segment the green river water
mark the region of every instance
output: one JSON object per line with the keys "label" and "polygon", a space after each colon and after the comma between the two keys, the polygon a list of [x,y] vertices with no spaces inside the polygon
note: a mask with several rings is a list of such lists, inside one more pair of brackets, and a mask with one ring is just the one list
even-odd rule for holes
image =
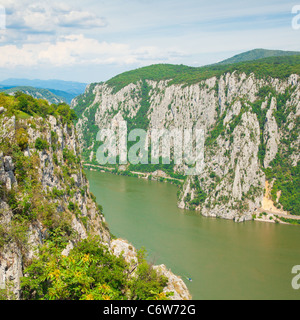
{"label": "green river water", "polygon": [[[296,265],[300,265],[300,227],[258,222],[250,222],[238,224],[231,221],[219,219],[205,218],[194,212],[177,209],[177,187],[169,184],[147,181],[129,177],[118,176],[106,173],[87,171],[87,176],[90,183],[91,190],[97,198],[97,202],[103,206],[105,217],[113,234],[120,238],[126,239],[137,248],[145,247],[149,255],[149,261],[159,264],[164,264],[176,274],[181,276],[186,283],[192,295],[194,300],[271,300],[275,299],[286,300],[300,299],[300,290],[294,290],[291,285],[293,277],[292,268]],[[185,277],[191,277],[193,282],[186,281]]]}

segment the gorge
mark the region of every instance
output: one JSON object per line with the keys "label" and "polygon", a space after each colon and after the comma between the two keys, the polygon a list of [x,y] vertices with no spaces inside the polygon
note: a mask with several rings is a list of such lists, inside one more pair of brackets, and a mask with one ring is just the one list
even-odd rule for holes
{"label": "gorge", "polygon": [[122,74],[104,83],[88,85],[85,93],[73,100],[72,105],[79,118],[76,125],[84,160],[87,164],[98,165],[96,156],[101,143],[96,139],[98,131],[102,128],[117,131],[121,123],[126,122],[129,130],[135,129],[152,130],[192,129],[196,128],[205,131],[205,168],[200,176],[184,176],[186,164],[178,165],[173,161],[170,165],[138,165],[116,166],[119,172],[145,172],[150,175],[160,169],[166,176],[184,180],[178,199],[178,208],[198,210],[204,216],[218,217],[242,222],[267,215],[271,221],[279,221],[297,220],[290,217],[299,215],[299,121],[300,107],[299,56],[290,57],[268,58],[252,62],[244,62],[231,65],[196,68],[189,68],[184,66],[154,65]]}
{"label": "gorge", "polygon": [[[287,56],[274,57],[194,68],[181,65],[154,65],[123,73],[105,82],[88,84],[85,93],[73,99],[71,107],[64,103],[52,104],[20,92],[10,95],[0,92],[0,299],[49,300],[166,300],[258,298],[296,298],[297,294],[291,287],[291,270],[300,258],[298,249],[300,214],[299,146],[300,84],[300,56],[291,54]],[[204,134],[204,170],[196,175],[187,175],[189,167],[187,163],[176,163],[172,146],[170,164],[118,162],[99,166],[97,155],[104,141],[97,139],[98,131],[106,129],[116,133],[125,122],[129,132],[135,129],[143,130],[146,139],[152,130],[201,130]],[[136,149],[135,157],[139,158],[142,149]],[[127,146],[131,148],[136,141],[129,140]],[[153,151],[149,145],[147,156]],[[149,249],[149,257],[142,247]],[[280,273],[280,281],[273,280]],[[120,161],[120,151],[115,158]],[[188,283],[191,276],[195,281]]]}

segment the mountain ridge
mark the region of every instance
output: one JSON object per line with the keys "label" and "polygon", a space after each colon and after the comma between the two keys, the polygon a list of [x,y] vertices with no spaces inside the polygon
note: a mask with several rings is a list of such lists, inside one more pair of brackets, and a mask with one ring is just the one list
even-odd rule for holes
{"label": "mountain ridge", "polygon": [[31,96],[34,98],[39,99],[43,99],[47,101],[51,104],[56,104],[66,102],[67,104],[68,100],[61,96],[59,96],[55,94],[49,90],[48,89],[36,88],[28,86],[20,86],[18,87],[14,87],[6,89],[1,89],[0,87],[0,92],[3,92],[12,95],[16,93],[17,92],[22,92]]}
{"label": "mountain ridge", "polygon": [[216,64],[220,65],[231,64],[241,62],[258,60],[260,59],[272,57],[278,57],[296,55],[300,55],[300,52],[296,51],[290,51],[276,50],[258,49],[254,49],[249,51],[238,54],[230,58],[224,60]]}
{"label": "mountain ridge", "polygon": [[170,85],[173,84],[183,84],[190,85],[214,76],[218,77],[225,73],[231,73],[235,71],[242,72],[247,74],[254,73],[261,78],[269,76],[275,78],[288,78],[292,72],[300,73],[300,54],[295,55],[283,56],[276,56],[264,58],[256,60],[242,61],[237,63],[227,64],[215,64],[199,67],[192,67],[183,65],[161,64],[156,64],[125,72],[118,75],[105,82],[105,83],[114,88],[114,93],[120,90],[130,83],[135,83],[140,80],[152,80],[156,81],[163,80],[169,80]]}
{"label": "mountain ridge", "polygon": [[23,78],[24,79],[12,78],[11,78],[1,81],[0,80],[0,85],[5,86],[17,87],[18,86],[28,86],[36,88],[58,90],[66,92],[74,95],[75,94],[77,95],[82,93],[85,89],[87,84],[85,83],[77,82],[73,81],[55,80],[57,79],[44,80],[36,79],[32,80]]}

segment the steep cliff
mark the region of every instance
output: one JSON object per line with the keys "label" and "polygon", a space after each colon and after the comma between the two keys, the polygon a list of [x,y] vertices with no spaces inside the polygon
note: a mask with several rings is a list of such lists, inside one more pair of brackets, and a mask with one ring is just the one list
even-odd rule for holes
{"label": "steep cliff", "polygon": [[[128,266],[122,262],[116,262],[109,254],[113,253],[110,233],[102,212],[102,207],[97,205],[95,197],[90,193],[89,185],[82,168],[79,145],[73,122],[74,115],[67,105],[50,106],[45,102],[38,101],[26,96],[21,99],[1,94],[0,99],[1,108],[0,113],[0,271],[0,298],[19,299],[32,299],[55,297],[59,299],[76,299],[77,295],[66,296],[57,288],[59,281],[51,281],[52,268],[57,268],[58,272],[63,272],[65,265],[53,265],[54,261],[62,264],[68,255],[71,261],[76,261],[78,248],[82,246],[81,251],[86,250],[86,256],[91,256],[98,250],[102,253],[94,256],[101,262],[104,257],[112,261],[111,270],[122,266],[125,279]],[[115,290],[101,288],[112,298],[120,298],[117,284]],[[132,288],[124,282],[127,298],[134,298]],[[100,296],[93,292],[81,297],[103,298],[104,293]],[[188,290],[184,284],[181,299],[189,295]],[[64,282],[71,288],[76,283],[72,276],[68,278],[73,283]],[[85,289],[91,279],[90,275],[82,284]],[[86,267],[92,268],[92,260],[86,259]],[[96,244],[87,240],[92,238],[98,239]],[[41,293],[41,288],[48,287],[45,292]],[[56,288],[58,290],[53,297],[51,295]],[[87,241],[85,247],[80,243]],[[98,286],[96,281],[91,287]],[[80,269],[78,274],[86,270]],[[97,274],[101,275],[101,268]],[[153,280],[158,276],[153,275]]]}
{"label": "steep cliff", "polygon": [[[272,201],[281,213],[288,212],[294,215],[300,215],[299,196],[299,120],[300,107],[299,96],[300,92],[299,69],[300,60],[298,56],[293,63],[289,60],[262,59],[256,62],[217,67],[194,69],[186,67],[154,66],[126,73],[107,82],[88,86],[85,94],[73,100],[73,106],[79,117],[77,128],[81,145],[85,151],[84,160],[97,165],[96,152],[100,145],[96,140],[97,131],[104,128],[116,130],[120,121],[127,121],[129,130],[135,128],[145,129],[149,132],[153,129],[191,129],[197,128],[205,130],[205,168],[201,175],[194,177],[187,176],[179,196],[178,207],[199,210],[203,215],[241,221],[252,220],[262,207],[266,182],[274,183],[277,192],[281,192],[280,197],[274,197],[274,188]],[[170,176],[183,178],[185,166],[172,165],[146,166],[127,166],[127,170],[153,172],[158,169],[163,170]]]}
{"label": "steep cliff", "polygon": [[[0,287],[4,288],[7,280],[12,281],[14,288],[13,292],[19,297],[20,283],[23,267],[34,255],[34,248],[41,244],[51,231],[59,228],[70,235],[70,240],[75,241],[87,238],[89,232],[99,235],[105,242],[109,242],[110,236],[105,224],[105,220],[91,196],[87,181],[81,167],[77,141],[74,126],[62,123],[51,115],[47,120],[40,118],[34,118],[27,120],[18,120],[14,117],[4,117],[0,119],[1,134],[0,169],[1,195],[0,199],[1,215],[0,219],[1,235]],[[44,143],[39,146],[36,141],[40,141]]]}

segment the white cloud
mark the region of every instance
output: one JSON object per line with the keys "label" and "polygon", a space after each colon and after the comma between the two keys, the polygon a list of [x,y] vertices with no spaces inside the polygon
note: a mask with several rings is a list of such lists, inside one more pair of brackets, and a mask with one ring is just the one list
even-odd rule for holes
{"label": "white cloud", "polygon": [[143,64],[151,62],[164,61],[175,56],[180,56],[184,54],[173,49],[164,50],[153,46],[147,47],[133,48],[126,44],[118,43],[99,42],[98,40],[87,38],[83,35],[71,35],[60,38],[55,44],[47,42],[41,43],[25,44],[20,47],[13,45],[5,45],[0,47],[0,68],[31,67],[41,65],[51,65],[55,67],[66,66],[91,65],[95,64],[99,65],[104,64]]}
{"label": "white cloud", "polygon": [[20,2],[16,1],[5,0],[3,5],[6,9],[7,13],[7,30],[12,29],[23,33],[50,33],[48,32],[56,33],[60,28],[73,29],[79,29],[84,28],[86,29],[104,27],[108,24],[105,19],[96,15],[95,13],[82,9],[77,9],[65,3],[60,3],[45,1],[45,0],[37,2],[27,1]]}
{"label": "white cloud", "polygon": [[79,0],[0,0],[0,5],[5,7],[7,15],[7,30],[0,30],[0,71],[16,78],[24,70],[34,77],[53,77],[58,72],[63,78],[68,71],[70,79],[77,71],[87,80],[92,73],[97,80],[106,79],[120,72],[138,67],[155,63],[168,63],[192,65],[196,66],[214,62],[240,52],[260,47],[272,49],[299,50],[299,45],[296,40],[300,33],[291,28],[291,5],[288,1],[276,0],[255,0],[245,3],[238,0],[227,1],[183,0],[89,0],[85,1]]}
{"label": "white cloud", "polygon": [[75,27],[73,26],[84,28],[92,28],[105,27],[107,24],[104,18],[98,18],[95,14],[85,11],[71,11],[67,13],[62,15],[60,15],[57,19],[57,23],[59,26],[66,27]]}

